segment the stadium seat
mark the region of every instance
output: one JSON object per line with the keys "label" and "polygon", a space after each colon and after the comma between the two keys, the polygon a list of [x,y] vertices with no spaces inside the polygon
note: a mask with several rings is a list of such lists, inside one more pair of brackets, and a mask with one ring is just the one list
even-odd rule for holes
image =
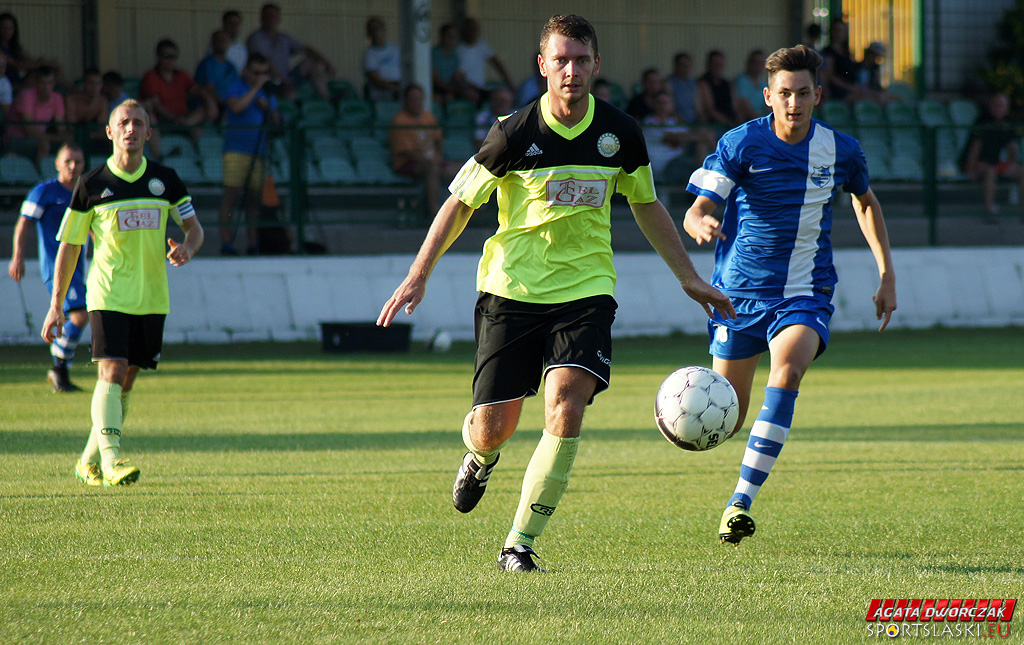
{"label": "stadium seat", "polygon": [[299,115],[299,107],[295,102],[285,99],[278,99],[277,104],[277,109],[283,123],[288,123],[294,121]]}
{"label": "stadium seat", "polygon": [[341,184],[347,184],[356,183],[358,179],[356,172],[351,163],[346,159],[340,157],[322,158],[319,164],[322,178],[326,183]]}
{"label": "stadium seat", "polygon": [[0,183],[7,185],[32,185],[40,181],[40,174],[35,164],[27,158],[19,155],[8,155],[0,158]]}
{"label": "stadium seat", "polygon": [[209,129],[204,129],[203,133],[196,143],[196,147],[201,158],[205,158],[216,155],[220,156],[223,152],[224,142],[224,137],[215,130]]}
{"label": "stadium seat", "polygon": [[451,161],[464,162],[477,152],[475,142],[469,138],[464,131],[457,131],[449,134],[444,140],[444,158]]}
{"label": "stadium seat", "polygon": [[459,126],[473,126],[475,123],[476,115],[478,111],[476,107],[472,102],[463,100],[456,100],[448,103],[445,110],[445,116],[444,123],[446,127]]}
{"label": "stadium seat", "polygon": [[890,172],[890,176],[895,179],[913,181],[922,181],[924,176],[923,171],[919,157],[914,156],[900,152],[896,154],[889,160]]}
{"label": "stadium seat", "polygon": [[866,154],[869,175],[872,181],[884,181],[889,180],[891,176],[888,157],[880,154]]}
{"label": "stadium seat", "polygon": [[961,126],[971,126],[976,122],[980,115],[981,110],[976,102],[966,99],[955,99],[949,103],[948,109],[950,118],[953,124]]}
{"label": "stadium seat", "polygon": [[860,126],[876,126],[884,124],[886,121],[885,113],[880,104],[874,101],[866,100],[858,101],[853,105],[853,114],[855,122]]}
{"label": "stadium seat", "polygon": [[174,133],[162,133],[160,141],[161,150],[164,157],[182,157],[194,160],[198,158],[196,147],[190,138],[182,134]]}
{"label": "stadium seat", "polygon": [[349,154],[345,144],[342,140],[332,136],[315,138],[312,142],[312,150],[314,158],[321,162],[327,159],[344,159],[347,163]]}
{"label": "stadium seat", "polygon": [[374,117],[374,124],[375,128],[382,128],[386,129],[390,124],[395,115],[401,110],[401,103],[398,101],[377,101],[373,103]]}
{"label": "stadium seat", "polygon": [[932,99],[924,99],[919,102],[917,107],[919,117],[922,123],[929,126],[944,126],[950,124],[949,112],[946,106],[940,102]]}
{"label": "stadium seat", "polygon": [[361,99],[353,99],[340,102],[337,109],[337,117],[335,123],[338,134],[346,139],[363,133],[372,125],[374,117],[371,104]]}
{"label": "stadium seat", "polygon": [[899,81],[894,81],[885,89],[889,94],[896,97],[901,101],[912,107],[917,102],[918,98],[915,90],[907,83]]}
{"label": "stadium seat", "polygon": [[295,99],[300,105],[308,101],[318,101],[323,100],[318,95],[315,87],[310,83],[304,83],[298,87],[296,92]]}
{"label": "stadium seat", "polygon": [[849,105],[842,101],[830,100],[824,102],[821,108],[821,119],[833,127],[841,130],[847,128],[851,125],[853,120]]}
{"label": "stadium seat", "polygon": [[354,85],[350,81],[339,79],[329,80],[327,85],[331,100],[337,103],[348,100],[358,98],[358,94]]}
{"label": "stadium seat", "polygon": [[200,161],[205,179],[207,182],[219,184],[223,181],[223,164],[221,155],[203,157]]}
{"label": "stadium seat", "polygon": [[893,101],[885,104],[885,111],[889,127],[889,136],[892,148],[905,154],[920,155],[923,149],[923,143],[922,139],[923,133],[916,111],[906,103],[898,101]]}
{"label": "stadium seat", "polygon": [[387,161],[390,157],[390,151],[374,138],[363,135],[350,140],[349,144],[353,158],[358,165],[360,161],[370,159]]}
{"label": "stadium seat", "polygon": [[323,176],[322,176],[319,165],[311,159],[308,159],[306,163],[306,179],[309,184],[319,184],[324,182]]}
{"label": "stadium seat", "polygon": [[176,156],[164,158],[163,164],[171,168],[177,173],[181,180],[187,184],[191,182],[196,183],[201,183],[207,181],[202,170],[194,157]]}
{"label": "stadium seat", "polygon": [[909,104],[899,101],[891,101],[885,105],[884,109],[886,118],[889,123],[893,125],[916,125],[920,123],[917,113]]}
{"label": "stadium seat", "polygon": [[391,169],[390,165],[386,160],[376,159],[359,159],[356,166],[359,178],[362,182],[373,184],[386,184],[405,183],[409,180],[398,175]]}
{"label": "stadium seat", "polygon": [[328,101],[320,100],[309,100],[302,103],[300,110],[303,125],[311,127],[328,127],[334,124],[336,116],[334,105]]}
{"label": "stadium seat", "polygon": [[[46,180],[56,178],[58,174],[55,164],[56,160],[56,155],[50,155],[45,157],[40,161],[39,166],[40,175],[42,180]],[[85,168],[90,168],[87,164]]]}

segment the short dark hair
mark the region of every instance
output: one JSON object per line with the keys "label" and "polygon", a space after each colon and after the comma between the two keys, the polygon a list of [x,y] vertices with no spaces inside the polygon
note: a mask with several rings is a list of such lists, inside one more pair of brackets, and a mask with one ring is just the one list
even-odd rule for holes
{"label": "short dark hair", "polygon": [[539,45],[542,54],[551,34],[557,34],[590,46],[595,56],[599,53],[596,31],[593,26],[584,18],[574,14],[568,15],[555,15],[551,17],[542,29]]}
{"label": "short dark hair", "polygon": [[154,52],[158,55],[160,54],[161,50],[172,48],[180,51],[177,45],[173,40],[165,38],[160,40],[157,44]]}
{"label": "short dark hair", "polygon": [[403,99],[406,99],[411,92],[415,90],[417,91],[424,92],[423,87],[415,83],[411,83],[405,87],[403,93]]}
{"label": "short dark hair", "polygon": [[222,24],[230,18],[241,18],[241,13],[236,10],[226,10],[222,15]]}
{"label": "short dark hair", "polygon": [[123,77],[116,71],[111,70],[103,74],[103,83],[110,85],[123,86],[124,82]]}
{"label": "short dark hair", "polygon": [[788,48],[781,48],[772,53],[766,60],[765,69],[768,73],[768,81],[770,86],[774,75],[781,71],[795,72],[805,70],[810,73],[815,87],[818,83],[817,73],[822,64],[822,56],[812,49],[802,44]]}
{"label": "short dark hair", "polygon": [[263,54],[259,52],[253,52],[248,55],[246,62],[246,68],[254,64],[269,64],[269,59]]}

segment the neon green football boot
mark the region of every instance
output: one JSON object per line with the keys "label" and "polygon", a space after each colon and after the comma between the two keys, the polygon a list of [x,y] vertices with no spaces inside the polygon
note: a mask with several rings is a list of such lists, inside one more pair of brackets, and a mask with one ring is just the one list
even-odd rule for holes
{"label": "neon green football boot", "polygon": [[88,463],[84,464],[77,460],[73,471],[77,479],[89,486],[99,486],[103,485],[103,479],[99,464],[95,463]]}
{"label": "neon green football boot", "polygon": [[727,543],[738,545],[742,538],[752,536],[755,532],[755,523],[753,518],[742,504],[737,503],[726,507],[720,524],[719,533],[721,543]]}
{"label": "neon green football boot", "polygon": [[137,467],[128,465],[128,459],[117,459],[109,470],[103,471],[103,486],[126,486],[135,483],[140,478],[140,471]]}

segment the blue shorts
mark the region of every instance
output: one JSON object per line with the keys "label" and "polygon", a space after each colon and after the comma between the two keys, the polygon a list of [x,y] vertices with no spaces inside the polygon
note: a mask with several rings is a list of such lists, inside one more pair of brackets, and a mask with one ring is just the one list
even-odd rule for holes
{"label": "blue shorts", "polygon": [[761,300],[731,297],[738,318],[726,320],[716,311],[715,318],[709,321],[708,326],[710,345],[709,353],[718,358],[726,360],[740,360],[759,355],[768,350],[770,340],[785,327],[797,324],[813,328],[821,338],[816,357],[825,351],[829,338],[829,322],[834,311],[830,296],[816,293],[810,296]]}
{"label": "blue shorts", "polygon": [[[63,310],[65,314],[72,311],[86,309],[86,285],[84,280],[79,277],[76,270],[76,272],[71,279],[70,285],[65,298]],[[53,291],[53,285],[52,280],[47,280],[45,283],[49,293],[52,297]]]}

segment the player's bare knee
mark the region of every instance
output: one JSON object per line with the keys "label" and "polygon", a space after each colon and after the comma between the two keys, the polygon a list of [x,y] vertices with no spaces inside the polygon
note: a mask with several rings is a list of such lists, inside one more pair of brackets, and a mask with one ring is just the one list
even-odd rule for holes
{"label": "player's bare knee", "polygon": [[803,377],[806,372],[806,368],[792,363],[787,363],[773,368],[769,378],[769,385],[775,387],[791,390],[798,390]]}

